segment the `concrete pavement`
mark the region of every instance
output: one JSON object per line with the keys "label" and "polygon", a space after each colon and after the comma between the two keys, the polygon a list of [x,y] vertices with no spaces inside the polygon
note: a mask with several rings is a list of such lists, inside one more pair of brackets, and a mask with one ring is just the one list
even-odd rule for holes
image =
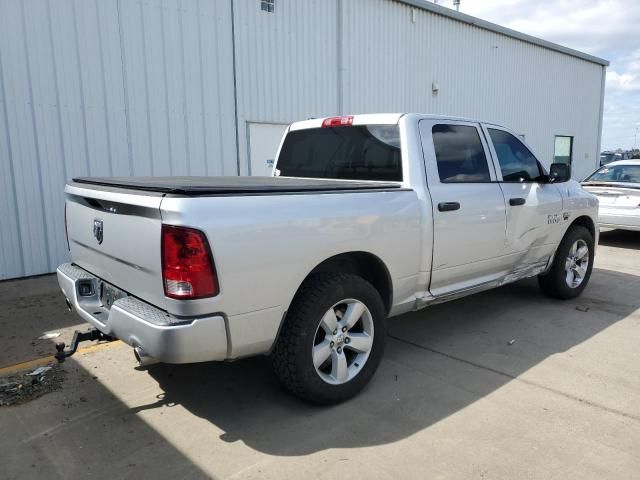
{"label": "concrete pavement", "polygon": [[[0,462],[3,478],[335,478],[573,478],[640,478],[640,354],[637,348],[640,328],[640,234],[616,231],[603,234],[590,284],[579,300],[563,302],[543,298],[532,279],[391,320],[386,356],[371,385],[356,399],[333,408],[310,407],[281,390],[264,357],[223,364],[157,365],[146,372],[136,370],[131,349],[119,342],[75,356],[63,365],[66,373],[62,389],[20,406],[0,408]],[[11,325],[13,339],[0,338],[14,353],[0,357],[6,364],[43,353],[35,352],[27,340],[39,333],[61,327],[66,336],[78,320],[61,312],[61,302],[48,300],[57,292],[53,277],[44,277],[28,296],[12,282],[0,284],[0,325]],[[11,292],[19,292],[31,318],[18,325],[20,310],[11,307]]]}

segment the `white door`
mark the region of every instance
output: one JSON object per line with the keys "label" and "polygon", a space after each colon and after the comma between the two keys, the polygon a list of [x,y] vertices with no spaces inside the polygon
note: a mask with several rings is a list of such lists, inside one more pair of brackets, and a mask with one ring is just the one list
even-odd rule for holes
{"label": "white door", "polygon": [[260,123],[248,123],[249,141],[250,176],[271,176],[275,158],[282,138],[288,124]]}
{"label": "white door", "polygon": [[504,199],[478,123],[431,120],[422,120],[419,125],[425,160],[428,187],[433,207],[433,255],[430,291],[434,296],[446,295],[496,281],[507,273],[509,266],[504,256],[506,228],[506,211]]}
{"label": "white door", "polygon": [[517,137],[505,129],[489,125],[483,126],[489,143],[500,186],[504,194],[507,211],[507,232],[505,253],[512,258],[513,270],[524,274],[543,269],[560,241],[567,223],[573,220],[563,210],[562,196],[556,185],[547,183],[544,169],[528,147]]}

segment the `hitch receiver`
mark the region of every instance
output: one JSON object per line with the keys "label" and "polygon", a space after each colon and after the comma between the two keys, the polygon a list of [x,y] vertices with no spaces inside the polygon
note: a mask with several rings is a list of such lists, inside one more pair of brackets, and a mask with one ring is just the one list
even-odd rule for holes
{"label": "hitch receiver", "polygon": [[96,328],[92,328],[85,332],[75,331],[72,341],[67,350],[64,350],[66,346],[64,342],[55,343],[56,351],[55,357],[59,362],[63,362],[66,358],[71,356],[76,352],[79,342],[88,341],[105,341],[110,342],[115,340],[115,338],[105,334]]}

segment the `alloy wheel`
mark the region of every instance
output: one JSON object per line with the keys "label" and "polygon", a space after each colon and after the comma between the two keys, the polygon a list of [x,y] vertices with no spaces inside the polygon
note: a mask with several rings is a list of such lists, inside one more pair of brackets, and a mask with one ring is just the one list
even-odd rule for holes
{"label": "alloy wheel", "polygon": [[361,371],[369,356],[373,345],[374,327],[372,316],[365,304],[355,299],[345,299],[333,305],[323,316],[317,328],[312,349],[313,364],[320,378],[327,383],[337,385],[349,382]]}
{"label": "alloy wheel", "polygon": [[565,278],[567,285],[571,288],[576,288],[580,286],[584,279],[587,273],[590,259],[589,250],[586,242],[579,238],[571,247],[565,262]]}

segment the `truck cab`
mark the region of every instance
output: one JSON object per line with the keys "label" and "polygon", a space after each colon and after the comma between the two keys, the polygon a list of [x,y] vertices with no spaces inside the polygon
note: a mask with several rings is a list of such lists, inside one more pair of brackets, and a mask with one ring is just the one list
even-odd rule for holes
{"label": "truck cab", "polygon": [[422,250],[431,254],[421,257],[421,269],[428,285],[424,301],[510,282],[545,271],[568,225],[586,213],[580,220],[597,240],[598,232],[589,213],[598,206],[595,198],[583,191],[578,183],[567,178],[553,179],[527,144],[514,132],[503,126],[462,118],[416,114],[384,114],[337,117],[296,122],[285,133],[274,168],[274,176],[337,178],[374,181],[397,181],[417,192],[423,203],[423,220],[429,225]]}

